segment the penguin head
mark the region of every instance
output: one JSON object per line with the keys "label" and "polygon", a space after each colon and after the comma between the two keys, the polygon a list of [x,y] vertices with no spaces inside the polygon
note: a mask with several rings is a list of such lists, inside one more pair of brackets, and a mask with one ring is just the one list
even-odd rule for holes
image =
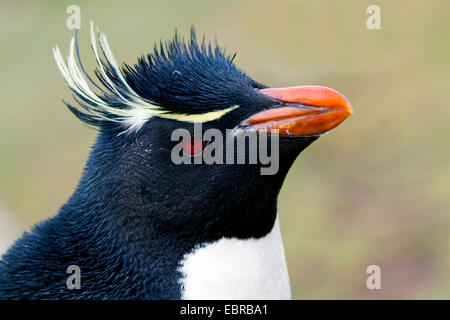
{"label": "penguin head", "polygon": [[352,113],[352,108],[344,96],[332,89],[319,86],[302,86],[283,88],[270,88],[252,79],[233,63],[234,56],[228,55],[216,45],[206,44],[204,40],[199,43],[193,29],[189,41],[184,41],[176,35],[172,41],[156,47],[153,52],[138,59],[137,64],[119,66],[111,51],[103,33],[96,34],[91,23],[91,43],[98,66],[95,81],[86,73],[79,57],[77,36],[71,41],[71,51],[66,63],[57,47],[54,52],[57,63],[69,88],[73,91],[78,106],[66,105],[82,121],[99,129],[100,133],[90,157],[82,183],[104,189],[108,196],[106,200],[115,211],[144,219],[158,231],[194,236],[204,240],[225,237],[249,238],[263,236],[269,232],[275,220],[277,196],[287,173],[298,154],[319,137],[339,124]]}

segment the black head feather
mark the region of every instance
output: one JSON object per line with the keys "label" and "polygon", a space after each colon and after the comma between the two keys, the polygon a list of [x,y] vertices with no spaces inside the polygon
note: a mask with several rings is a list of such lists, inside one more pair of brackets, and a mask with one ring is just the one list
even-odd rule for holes
{"label": "black head feather", "polygon": [[235,55],[228,55],[216,44],[206,43],[204,37],[200,44],[196,37],[195,29],[192,27],[189,42],[184,41],[176,33],[172,42],[160,43],[159,48],[155,46],[153,53],[141,57],[133,67],[126,65],[123,70],[130,85],[139,95],[175,113],[200,113],[227,108],[234,102],[230,100],[230,93],[238,88],[250,90],[256,87],[261,88],[262,86],[252,79],[232,63]]}
{"label": "black head feather", "polygon": [[[206,43],[205,38],[199,44],[195,30],[192,26],[189,41],[180,38],[176,32],[172,41],[160,42],[159,46],[155,46],[153,52],[145,56],[141,56],[133,66],[125,64],[120,68],[107,44],[104,34],[98,33],[99,42],[103,58],[99,55],[92,24],[91,28],[92,46],[99,68],[95,71],[96,81],[87,73],[81,61],[77,32],[72,42],[72,55],[65,64],[57,47],[54,53],[59,67],[79,106],[78,108],[64,102],[77,117],[89,125],[98,126],[105,122],[125,122],[134,116],[136,109],[141,109],[141,114],[148,118],[162,114],[201,114],[226,109],[238,104],[256,88],[264,88],[232,63],[235,55],[229,55],[216,44]],[[74,51],[76,52],[77,62],[75,62]]]}

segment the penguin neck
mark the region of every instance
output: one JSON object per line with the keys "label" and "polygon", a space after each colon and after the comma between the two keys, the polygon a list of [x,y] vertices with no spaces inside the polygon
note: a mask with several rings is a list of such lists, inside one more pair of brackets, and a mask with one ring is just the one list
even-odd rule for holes
{"label": "penguin neck", "polygon": [[[145,298],[178,299],[182,293],[180,283],[183,273],[179,268],[186,256],[194,250],[225,239],[248,240],[265,238],[273,229],[276,218],[276,207],[278,194],[289,167],[281,168],[280,176],[258,176],[258,179],[250,179],[253,168],[246,171],[249,176],[242,176],[239,181],[234,181],[217,191],[214,197],[220,197],[219,202],[213,206],[206,201],[195,208],[189,205],[189,193],[178,202],[167,202],[167,193],[173,188],[174,182],[153,176],[143,176],[142,168],[129,168],[129,149],[136,147],[131,143],[124,148],[123,144],[104,139],[100,135],[91,153],[79,185],[69,201],[60,211],[59,220],[64,227],[65,237],[69,232],[78,250],[67,250],[75,255],[72,260],[77,261],[82,256],[88,256],[95,252],[100,252],[99,256],[93,257],[96,267],[115,261],[115,265],[111,266],[111,271],[117,274],[132,273],[141,279],[129,286],[144,286],[134,289],[138,292],[146,289]],[[119,159],[127,159],[124,164]],[[160,190],[156,190],[155,186],[161,186]]]}

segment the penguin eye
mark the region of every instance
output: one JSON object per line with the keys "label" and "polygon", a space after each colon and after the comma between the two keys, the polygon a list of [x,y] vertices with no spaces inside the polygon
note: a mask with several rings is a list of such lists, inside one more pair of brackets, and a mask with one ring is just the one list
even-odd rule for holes
{"label": "penguin eye", "polygon": [[206,145],[202,139],[200,138],[192,138],[188,140],[183,144],[183,151],[189,155],[194,155],[198,154],[202,152]]}

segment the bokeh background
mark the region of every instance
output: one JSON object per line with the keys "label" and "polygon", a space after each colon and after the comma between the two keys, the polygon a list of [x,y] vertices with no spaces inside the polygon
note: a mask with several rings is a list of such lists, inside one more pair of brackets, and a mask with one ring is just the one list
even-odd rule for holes
{"label": "bokeh background", "polygon": [[[450,298],[450,147],[450,2],[445,0],[413,1],[346,0],[202,1],[24,1],[0,0],[0,251],[34,223],[56,213],[75,188],[96,133],[81,124],[62,104],[62,98],[70,99],[71,95],[58,72],[50,49],[58,44],[65,54],[73,31],[66,28],[66,6],[77,3],[81,9],[81,53],[90,71],[94,69],[94,59],[89,50],[88,25],[91,18],[106,33],[117,59],[132,63],[139,55],[151,51],[155,42],[173,37],[175,27],[183,35],[187,35],[192,24],[209,39],[216,37],[231,52],[238,51],[235,63],[257,80],[271,86],[318,84],[333,87],[346,95],[356,111],[347,121],[312,145],[299,157],[289,175],[279,198],[279,210],[294,298],[367,299],[391,298],[410,299]],[[366,285],[366,267],[377,264],[381,269],[381,290],[367,290]],[[381,7],[381,30],[368,30],[366,7],[375,3]]]}

